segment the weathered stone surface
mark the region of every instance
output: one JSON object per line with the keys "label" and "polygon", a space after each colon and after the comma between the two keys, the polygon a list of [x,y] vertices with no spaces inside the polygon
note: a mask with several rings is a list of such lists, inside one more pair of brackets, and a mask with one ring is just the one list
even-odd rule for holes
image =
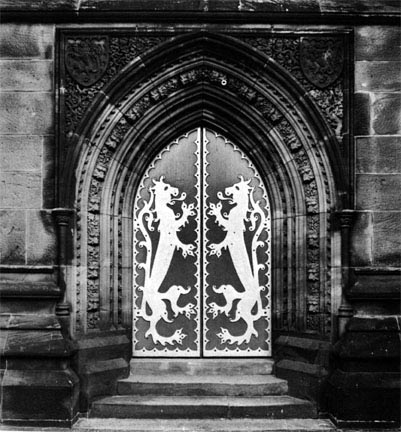
{"label": "weathered stone surface", "polygon": [[39,136],[25,135],[7,136],[0,136],[0,171],[40,171],[42,167],[42,144],[43,138]]}
{"label": "weathered stone surface", "polygon": [[355,91],[401,91],[401,81],[400,77],[401,71],[401,62],[391,61],[369,62],[363,61],[355,62]]}
{"label": "weathered stone surface", "polygon": [[[78,420],[73,429],[74,432],[147,432],[159,432],[164,431],[173,432],[192,431],[215,432],[336,432],[337,428],[328,420],[322,419],[263,419],[252,419],[248,418],[234,419],[210,419],[206,418],[196,419],[127,419],[83,418]],[[400,432],[397,430],[390,430],[386,432]]]}
{"label": "weathered stone surface", "polygon": [[77,352],[74,358],[73,367],[81,379],[81,395],[80,402],[81,410],[86,411],[90,403],[96,396],[115,393],[117,383],[118,379],[129,376],[129,361],[132,355],[132,350],[131,343],[124,331],[110,331],[108,332],[100,332],[96,334],[88,335],[77,340]]}
{"label": "weathered stone surface", "polygon": [[173,395],[169,397],[163,396],[157,396],[142,398],[131,396],[107,397],[95,401],[89,415],[94,417],[137,418],[241,418],[248,417],[255,418],[261,417],[268,418],[316,418],[315,406],[311,402],[287,396],[263,397],[228,397],[220,398],[194,395],[182,397]]}
{"label": "weathered stone surface", "polygon": [[25,240],[26,234],[25,211],[1,210],[0,213],[0,264],[25,264]]}
{"label": "weathered stone surface", "polygon": [[[4,59],[11,58],[30,58],[49,59],[53,58],[55,25],[46,25],[40,24],[34,25],[3,23],[0,29],[0,57]],[[30,6],[35,3],[29,2]]]}
{"label": "weathered stone surface", "polygon": [[356,138],[356,173],[401,173],[401,136],[374,136],[372,137]]}
{"label": "weathered stone surface", "polygon": [[117,387],[117,382],[119,379],[126,378],[129,374],[129,365],[127,361],[121,358],[106,360],[94,361],[86,365],[80,374],[82,390],[81,395],[81,409],[86,412],[94,398],[100,395],[115,394]]}
{"label": "weathered stone surface", "polygon": [[35,421],[44,421],[51,425],[50,421],[56,421],[59,426],[71,424],[77,413],[79,381],[75,374],[70,369],[58,370],[9,370],[5,372],[3,380],[3,394],[2,419],[5,423],[17,420],[27,420],[32,423]]}
{"label": "weathered stone surface", "polygon": [[47,356],[45,357],[55,356],[60,357],[69,356],[70,352],[70,347],[59,330],[43,330],[39,331],[33,330],[23,330],[20,329],[16,330],[2,330],[7,332],[7,342],[1,355],[16,356],[22,355],[27,356]]}
{"label": "weathered stone surface", "polygon": [[371,107],[370,97],[369,93],[355,93],[354,98],[354,131],[355,135],[370,135],[370,113]]}
{"label": "weathered stone surface", "polygon": [[236,359],[232,358],[224,359],[215,359],[209,358],[193,359],[189,358],[183,359],[165,359],[133,358],[130,363],[131,371],[132,375],[146,375],[151,374],[155,375],[166,374],[203,375],[212,375],[217,376],[225,374],[229,371],[231,375],[241,376],[254,374],[261,375],[272,374],[273,360],[263,358],[259,359]]}
{"label": "weathered stone surface", "polygon": [[401,133],[401,93],[379,93],[377,94],[373,94],[371,117],[371,128],[374,133],[380,135],[397,134]]}
{"label": "weathered stone surface", "polygon": [[382,372],[348,372],[336,370],[327,383],[327,397],[331,414],[335,420],[340,426],[353,425],[359,428],[366,426],[372,428],[380,424],[381,427],[392,426],[396,427],[399,422],[400,386],[399,374]]}
{"label": "weathered stone surface", "polygon": [[350,287],[347,291],[347,297],[357,300],[393,300],[388,303],[387,308],[390,314],[396,314],[400,312],[401,285],[400,287],[401,269],[388,269],[370,267],[372,268],[360,267],[362,268],[352,268],[350,274]]}
{"label": "weathered stone surface", "polygon": [[2,92],[0,95],[0,133],[7,134],[30,134],[47,135],[53,133],[53,122],[54,112],[53,97],[52,93],[46,92]]}
{"label": "weathered stone surface", "polygon": [[41,177],[40,173],[30,172],[0,172],[0,208],[13,208],[18,209],[27,208],[36,209],[41,208],[42,201],[41,184]]}
{"label": "weathered stone surface", "polygon": [[350,252],[351,265],[356,266],[362,266],[371,265],[373,261],[373,253],[372,249],[373,245],[373,217],[371,212],[357,212],[353,226],[351,231]]}
{"label": "weathered stone surface", "polygon": [[55,140],[54,136],[50,135],[43,138],[43,155],[42,174],[42,178],[43,208],[55,208],[55,173],[56,149]]}
{"label": "weathered stone surface", "polygon": [[[401,207],[399,212],[375,212],[373,217],[374,219],[373,231],[374,235],[373,252],[375,265],[384,265],[388,266],[401,267]],[[400,188],[397,192],[400,193]]]}
{"label": "weathered stone surface", "polygon": [[399,26],[364,26],[355,28],[355,55],[357,60],[382,61],[380,60],[401,61],[401,56],[400,42],[401,32]]}
{"label": "weathered stone surface", "polygon": [[394,426],[399,422],[400,386],[400,367],[399,363],[400,349],[399,332],[394,329],[400,325],[397,317],[390,317],[376,316],[371,314],[367,316],[354,316],[348,323],[345,334],[335,345],[333,351],[334,371],[328,380],[326,396],[331,414],[340,422],[358,422],[361,427],[365,424],[377,425],[380,420],[383,426],[393,424]]}
{"label": "weathered stone surface", "polygon": [[167,375],[140,375],[135,376],[131,375],[126,379],[118,381],[118,394],[123,395],[158,395],[162,394],[166,396],[190,396],[194,395],[213,396],[253,396],[276,395],[285,395],[288,390],[287,382],[277,378],[272,375],[258,375],[242,376],[220,375],[217,380],[215,376],[203,375],[192,376],[176,374]]}
{"label": "weathered stone surface", "polygon": [[[400,329],[400,317],[392,316],[378,316],[373,319],[368,318],[364,317],[360,317],[356,316],[352,320],[348,326],[348,331],[373,332],[389,332],[387,331],[398,333]],[[393,354],[396,352],[393,348],[392,350]]]}
{"label": "weathered stone surface", "polygon": [[[347,370],[359,371],[361,367],[357,360],[365,360],[364,368],[367,370],[376,370],[378,366],[376,361],[387,362],[386,372],[394,371],[393,367],[390,370],[390,364],[399,369],[399,364],[394,365],[394,360],[399,359],[400,353],[400,346],[398,332],[390,331],[383,328],[380,332],[378,328],[372,329],[373,323],[371,328],[352,325],[354,321],[358,317],[353,317],[349,324],[348,329],[341,343],[336,346],[336,355],[342,359],[346,357],[348,364]],[[364,321],[372,321],[377,322],[377,320],[369,318]],[[385,366],[382,363],[381,367]]]}
{"label": "weathered stone surface", "polygon": [[26,281],[12,282],[14,281],[0,281],[0,294],[3,299],[8,298],[15,298],[19,299],[23,298],[34,299],[56,299],[60,298],[61,292],[60,288],[53,282],[49,281],[34,282]]}
{"label": "weathered stone surface", "polygon": [[399,14],[399,7],[398,0],[380,0],[373,2],[369,0],[301,0],[286,0],[282,2],[275,0],[169,0],[86,0],[80,2],[73,0],[42,1],[33,3],[28,0],[2,0],[1,5],[5,11],[24,11],[41,12],[61,11],[70,12],[75,11],[84,12],[88,10],[92,12],[108,10],[115,12],[140,11],[201,11],[205,12],[217,10],[231,12],[239,12],[243,11],[252,12],[281,12],[288,13],[300,11],[321,14],[358,13],[382,15],[386,13],[395,15]]}
{"label": "weathered stone surface", "polygon": [[207,6],[209,11],[258,12],[285,12],[289,13],[294,12],[305,12],[316,13],[320,12],[319,0],[300,0],[302,1],[287,0],[282,2],[278,2],[270,0],[261,1],[259,0],[249,0],[245,1],[233,0],[209,0]]}
{"label": "weathered stone surface", "polygon": [[334,12],[333,13],[345,12],[374,13],[374,12],[383,13],[384,11],[388,13],[399,13],[399,4],[398,0],[379,0],[374,2],[367,0],[358,1],[358,2],[343,0],[320,0],[319,2],[322,13]]}
{"label": "weathered stone surface", "polygon": [[0,316],[0,329],[22,329],[37,330],[41,329],[52,330],[60,330],[60,325],[58,321],[54,315],[48,314],[4,314]]}
{"label": "weathered stone surface", "polygon": [[399,210],[401,207],[401,196],[400,192],[401,188],[401,174],[357,174],[356,179],[356,204],[358,209],[383,210]]}
{"label": "weathered stone surface", "polygon": [[56,257],[56,236],[53,217],[50,211],[29,211],[27,213],[27,264],[34,265],[42,264],[45,265],[50,265],[55,263]]}
{"label": "weathered stone surface", "polygon": [[287,380],[289,388],[289,393],[291,396],[300,397],[304,399],[313,400],[321,404],[321,398],[322,384],[327,375],[327,370],[320,365],[307,363],[299,361],[289,360],[283,359],[275,364],[275,373],[277,377]]}
{"label": "weathered stone surface", "polygon": [[281,360],[290,358],[297,361],[314,364],[319,364],[324,366],[328,366],[328,355],[330,346],[328,342],[315,339],[311,339],[303,337],[291,336],[280,336],[274,343],[275,360]]}
{"label": "weathered stone surface", "polygon": [[116,358],[123,358],[128,362],[132,354],[131,343],[124,331],[116,331],[114,332],[102,332],[98,334],[89,335],[85,337],[80,338],[77,342],[78,351],[75,360],[75,369],[80,373],[86,366],[90,362],[94,360],[106,360]]}
{"label": "weathered stone surface", "polygon": [[52,74],[53,62],[48,60],[0,60],[0,74],[2,78],[0,85],[0,90],[5,91],[15,90],[22,91],[47,91],[52,89]]}
{"label": "weathered stone surface", "polygon": [[37,2],[33,2],[29,0],[18,0],[13,2],[12,0],[1,0],[1,6],[6,9],[13,9],[11,10],[20,9],[25,11],[29,10],[33,11],[37,10],[41,11],[52,10],[60,10],[65,11],[78,9],[79,0],[50,0]]}
{"label": "weathered stone surface", "polygon": [[115,1],[107,0],[83,0],[79,6],[80,10],[93,10],[94,8],[98,10],[113,10],[117,9],[134,10],[138,11],[143,10],[153,11],[164,10],[166,11],[171,10],[203,10],[203,5],[201,0],[133,0],[135,1],[127,0],[119,0]]}

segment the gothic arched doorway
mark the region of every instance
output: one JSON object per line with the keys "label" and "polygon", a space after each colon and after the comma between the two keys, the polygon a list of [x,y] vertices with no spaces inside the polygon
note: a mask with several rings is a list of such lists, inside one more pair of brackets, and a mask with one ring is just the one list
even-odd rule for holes
{"label": "gothic arched doorway", "polygon": [[141,180],[134,203],[133,356],[181,357],[266,356],[271,354],[271,326],[270,321],[271,299],[271,218],[269,201],[263,181],[248,156],[233,143],[209,129],[197,128],[166,146],[152,161]]}

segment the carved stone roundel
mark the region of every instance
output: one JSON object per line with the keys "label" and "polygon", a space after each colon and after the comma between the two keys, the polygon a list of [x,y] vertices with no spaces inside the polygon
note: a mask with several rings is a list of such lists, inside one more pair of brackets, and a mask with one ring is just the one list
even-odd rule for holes
{"label": "carved stone roundel", "polygon": [[90,86],[97,82],[103,75],[107,68],[109,60],[109,44],[108,37],[86,37],[81,37],[74,39],[67,39],[65,61],[66,68],[74,80],[79,84],[86,87]]}
{"label": "carved stone roundel", "polygon": [[308,80],[313,84],[320,88],[324,88],[332,84],[338,79],[342,72],[344,60],[343,46],[341,39],[328,37],[321,37],[317,38],[311,37],[302,37],[300,47],[300,64],[303,72]]}

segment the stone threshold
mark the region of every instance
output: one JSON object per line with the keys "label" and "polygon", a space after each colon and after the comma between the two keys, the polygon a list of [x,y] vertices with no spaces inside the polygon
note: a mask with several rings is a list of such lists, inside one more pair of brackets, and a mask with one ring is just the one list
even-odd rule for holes
{"label": "stone threshold", "polygon": [[126,432],[130,431],[135,432],[284,432],[284,431],[295,432],[399,432],[399,429],[360,429],[336,428],[329,420],[321,419],[284,419],[277,420],[255,419],[190,419],[186,420],[166,419],[90,419],[82,418],[71,428],[43,427],[20,427],[0,425],[0,431],[15,432]]}

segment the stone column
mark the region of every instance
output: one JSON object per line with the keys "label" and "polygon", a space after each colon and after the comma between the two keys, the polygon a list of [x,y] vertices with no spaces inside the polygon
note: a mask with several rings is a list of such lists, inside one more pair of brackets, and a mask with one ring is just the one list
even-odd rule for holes
{"label": "stone column", "polygon": [[66,277],[68,262],[68,230],[74,213],[72,209],[62,208],[57,208],[52,211],[55,218],[57,227],[58,253],[58,284],[62,291],[62,296],[56,306],[56,314],[65,332],[70,336],[70,305],[68,301],[70,297],[68,291],[68,285],[66,282]]}
{"label": "stone column", "polygon": [[339,339],[344,334],[347,323],[353,315],[353,310],[347,298],[347,289],[349,288],[350,272],[350,254],[349,250],[350,244],[350,231],[354,218],[354,214],[353,210],[344,210],[338,214],[341,227],[341,247],[342,269],[342,284],[341,303],[338,312],[338,324],[337,329],[338,331],[337,335]]}

